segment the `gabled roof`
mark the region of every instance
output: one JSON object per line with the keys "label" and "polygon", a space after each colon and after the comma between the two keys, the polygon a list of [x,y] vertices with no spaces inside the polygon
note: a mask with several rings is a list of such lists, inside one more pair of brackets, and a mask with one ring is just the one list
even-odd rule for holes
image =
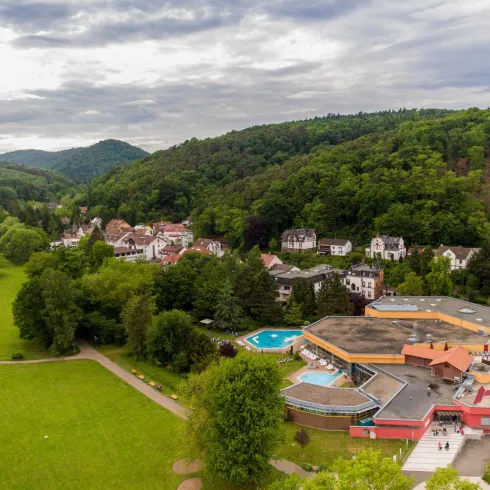
{"label": "gabled roof", "polygon": [[172,265],[170,264],[175,264],[180,260],[181,256],[182,255],[176,254],[170,254],[172,255],[168,255],[161,259],[161,264],[167,264]]}
{"label": "gabled roof", "polygon": [[299,228],[301,229],[293,229],[284,231],[282,235],[282,240],[287,241],[289,237],[294,237],[298,241],[303,241],[307,239],[316,239],[316,233],[314,229],[305,229]]}
{"label": "gabled roof", "polygon": [[279,260],[280,263],[282,263],[282,261],[280,261],[276,255],[270,254],[261,254],[261,257],[263,260],[266,268],[269,269],[270,266],[274,259]]}
{"label": "gabled roof", "polygon": [[439,351],[418,346],[414,345],[405,344],[402,350],[402,354],[420,358],[425,359],[430,359],[434,360],[447,355],[447,351]]}
{"label": "gabled roof", "polygon": [[214,243],[216,243],[212,240],[207,238],[200,238],[195,242],[194,247],[201,247],[206,248],[210,245]]}
{"label": "gabled roof", "polygon": [[203,254],[207,254],[209,255],[213,253],[208,250],[208,249],[203,247],[194,245],[188,249],[188,252],[195,252]]}
{"label": "gabled roof", "polygon": [[319,241],[319,245],[331,245],[344,246],[350,241],[346,239],[328,238],[324,238]]}
{"label": "gabled roof", "polygon": [[393,237],[386,235],[377,235],[376,238],[380,238],[385,245],[386,250],[398,250],[399,248],[400,243],[402,239],[401,237]]}
{"label": "gabled roof", "polygon": [[432,366],[438,365],[443,363],[447,363],[454,367],[460,371],[465,372],[469,367],[472,363],[474,359],[463,347],[459,346],[458,347],[452,348],[445,352],[445,355],[433,360],[429,365]]}
{"label": "gabled roof", "polygon": [[460,246],[450,247],[452,246],[443,246],[442,244],[436,249],[435,254],[438,255],[442,255],[449,250],[454,253],[456,259],[461,260],[466,260],[471,252],[476,253],[480,251],[480,248],[468,248]]}

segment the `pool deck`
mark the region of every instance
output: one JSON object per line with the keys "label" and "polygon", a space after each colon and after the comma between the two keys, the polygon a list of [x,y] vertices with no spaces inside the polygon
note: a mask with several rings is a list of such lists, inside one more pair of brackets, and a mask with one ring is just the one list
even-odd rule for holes
{"label": "pool deck", "polygon": [[235,342],[240,341],[253,350],[257,352],[268,353],[285,353],[289,352],[292,345],[293,349],[293,353],[299,351],[301,347],[304,343],[304,339],[303,335],[299,336],[296,341],[283,348],[264,348],[258,347],[246,339],[255,336],[264,331],[289,331],[287,330],[296,331],[300,331],[301,328],[294,328],[289,329],[285,328],[262,328],[251,332],[250,332],[236,339]]}
{"label": "pool deck", "polygon": [[[308,372],[312,372],[316,373],[323,372],[331,375],[336,373],[339,370],[336,368],[330,370],[320,365],[317,361],[313,361],[309,359],[305,356],[301,354],[303,360],[308,363],[308,365],[294,372],[286,378],[294,384],[302,382],[300,378],[302,375]],[[347,375],[344,373],[338,377],[330,384],[327,386],[334,387],[339,387],[349,379]]]}

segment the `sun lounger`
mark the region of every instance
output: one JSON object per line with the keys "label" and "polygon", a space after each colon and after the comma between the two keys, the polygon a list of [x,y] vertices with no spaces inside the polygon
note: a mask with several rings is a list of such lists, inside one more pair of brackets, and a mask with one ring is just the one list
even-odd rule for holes
{"label": "sun lounger", "polygon": [[328,364],[327,369],[332,370],[334,369],[334,366],[332,364]]}

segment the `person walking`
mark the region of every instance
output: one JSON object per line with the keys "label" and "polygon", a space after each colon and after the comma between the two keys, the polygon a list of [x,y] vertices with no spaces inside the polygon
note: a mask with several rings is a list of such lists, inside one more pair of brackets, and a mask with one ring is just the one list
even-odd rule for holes
{"label": "person walking", "polygon": [[449,449],[449,442],[446,442],[445,447],[446,451],[450,450]]}
{"label": "person walking", "polygon": [[438,443],[438,449],[441,450],[442,450],[442,446],[440,440]]}

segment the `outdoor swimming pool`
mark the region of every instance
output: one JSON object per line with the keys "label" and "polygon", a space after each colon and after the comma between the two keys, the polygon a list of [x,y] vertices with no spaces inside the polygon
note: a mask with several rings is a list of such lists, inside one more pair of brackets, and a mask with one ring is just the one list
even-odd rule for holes
{"label": "outdoor swimming pool", "polygon": [[246,338],[247,341],[258,349],[280,349],[288,347],[296,341],[302,334],[302,330],[264,330]]}
{"label": "outdoor swimming pool", "polygon": [[316,385],[323,386],[327,386],[331,384],[331,383],[343,373],[340,371],[335,372],[337,373],[331,374],[324,372],[307,372],[298,378],[304,382]]}

